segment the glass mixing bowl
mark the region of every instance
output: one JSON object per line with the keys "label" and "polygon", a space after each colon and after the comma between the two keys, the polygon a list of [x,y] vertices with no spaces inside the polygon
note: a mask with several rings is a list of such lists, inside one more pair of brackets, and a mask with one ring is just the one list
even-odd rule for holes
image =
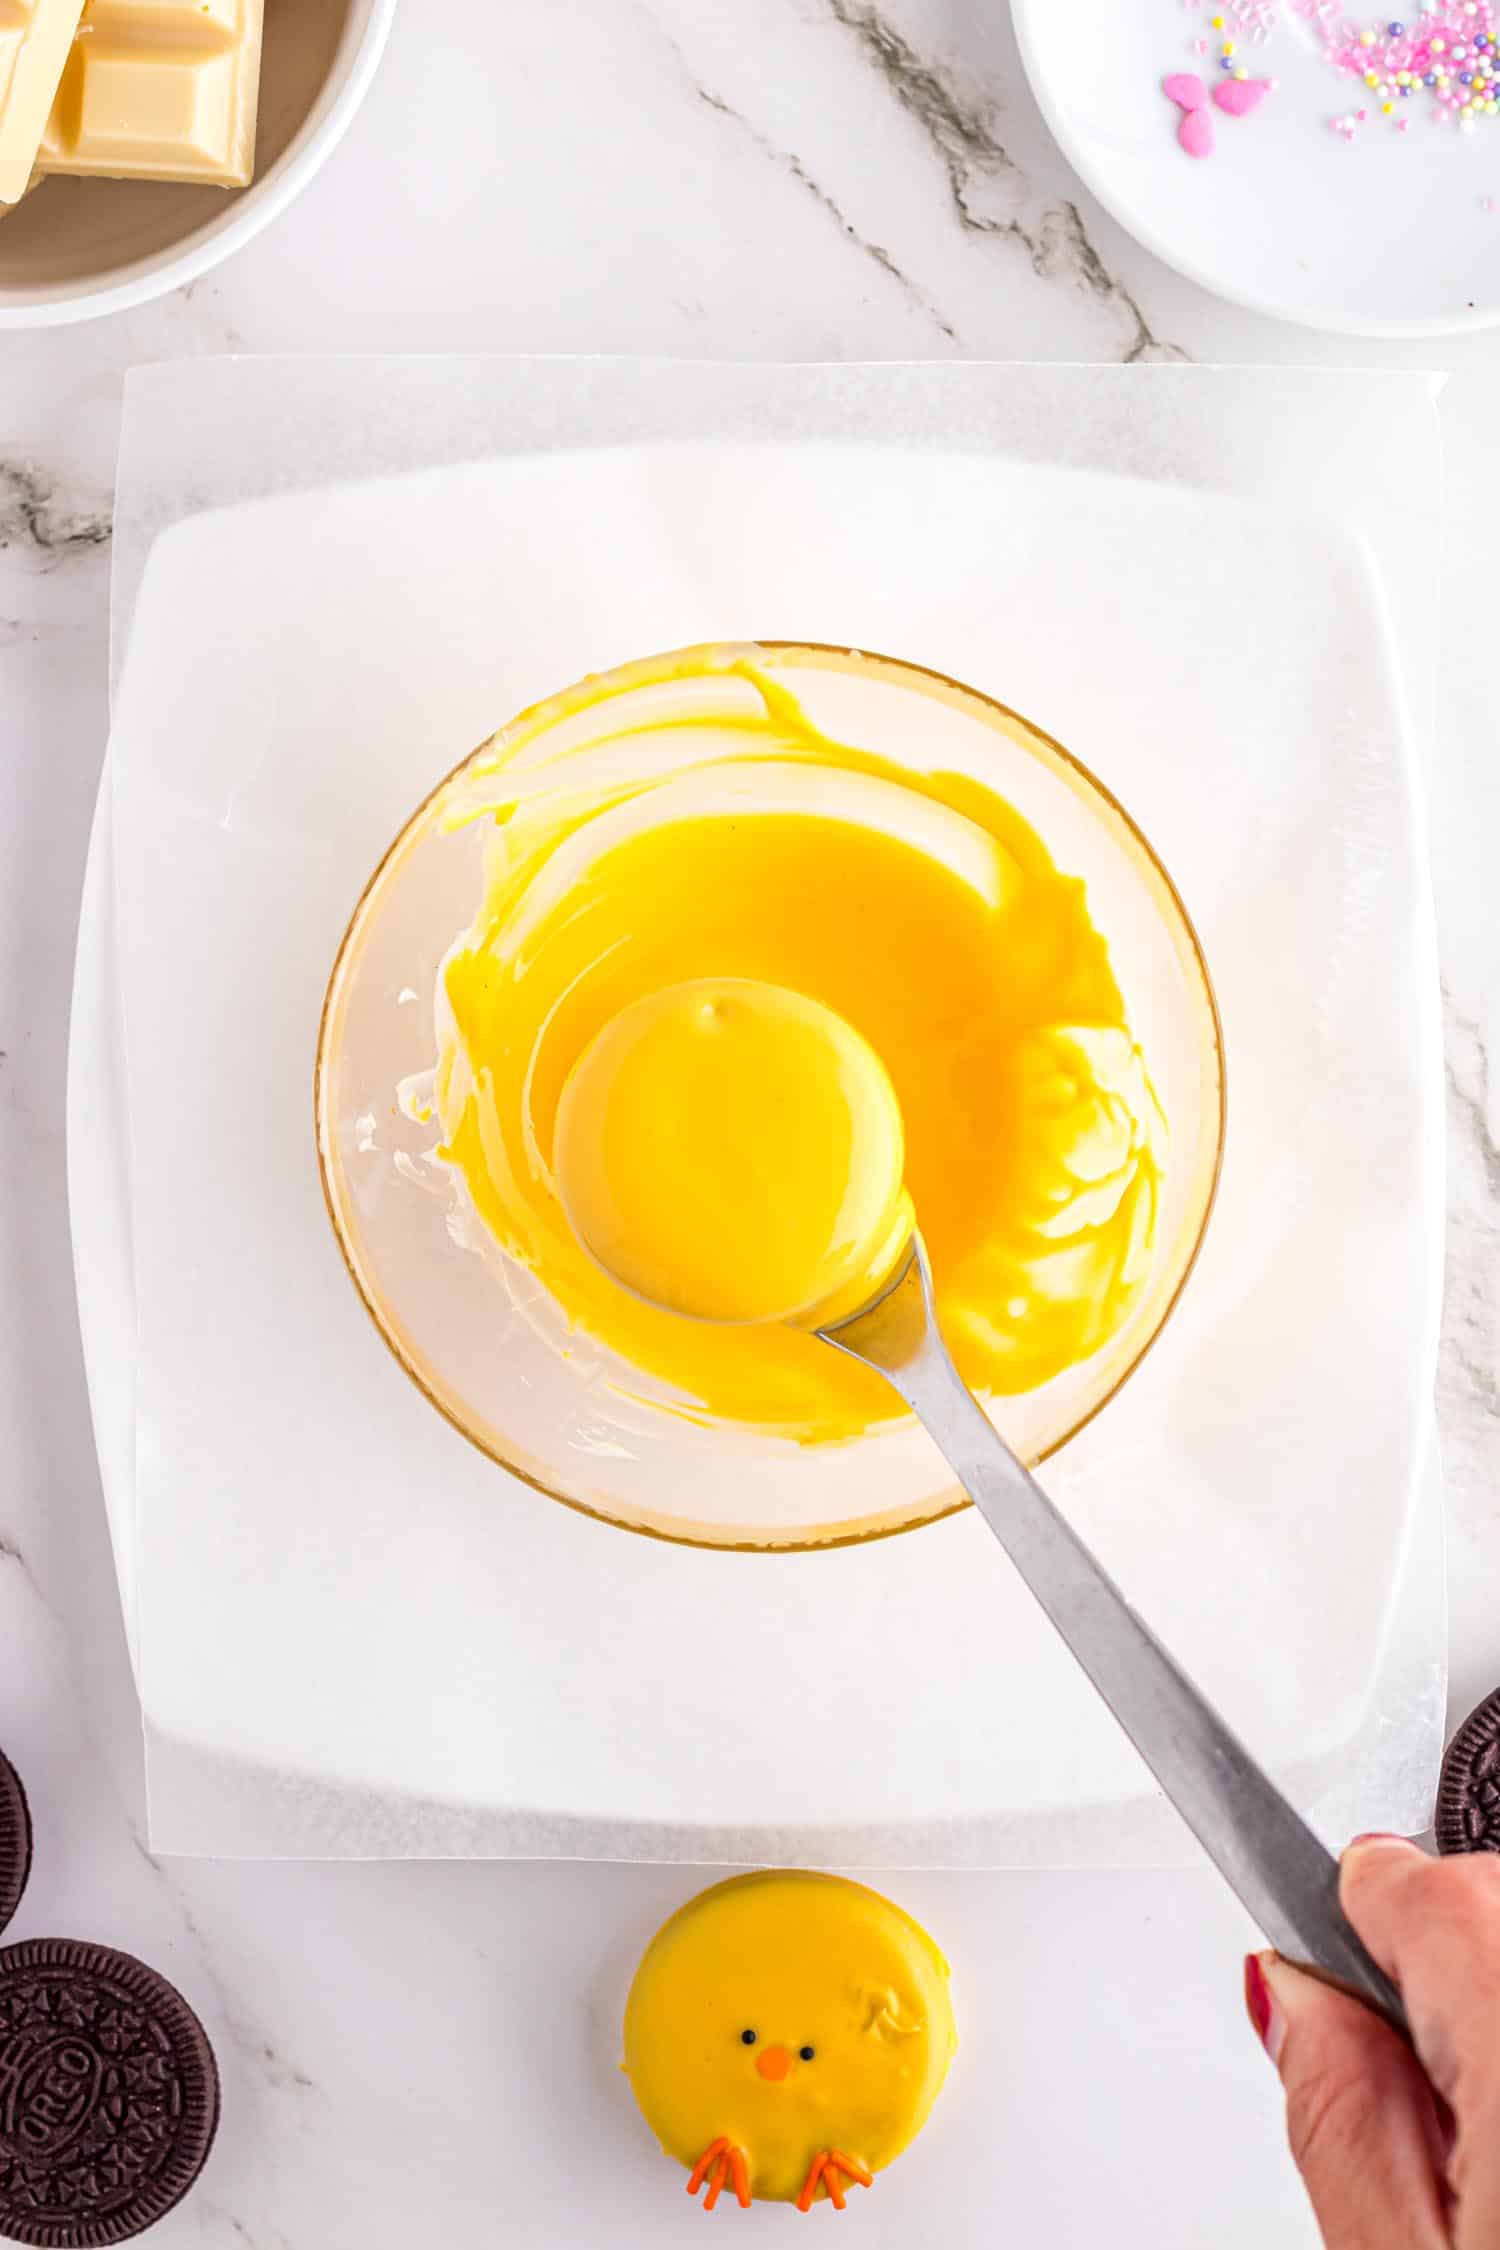
{"label": "glass mixing bowl", "polygon": [[[449,1171],[431,1153],[436,1131],[408,1123],[395,1104],[398,1083],[434,1062],[433,990],[440,961],[478,904],[486,823],[452,827],[445,818],[462,798],[471,758],[440,784],[396,838],[356,907],[331,974],[320,1031],[315,1090],[318,1151],[329,1212],[351,1275],[385,1340],[420,1390],[475,1446],[542,1493],[627,1529],[697,1544],[779,1550],[861,1540],[932,1521],[966,1504],[928,1439],[905,1417],[842,1445],[809,1446],[741,1426],[702,1427],[612,1386],[621,1364],[588,1337],[570,1333],[545,1290],[457,1211]],[[1177,1301],[1202,1240],[1217,1181],[1223,1134],[1222,1048],[1216,1005],[1199,943],[1170,878],[1124,809],[1067,751],[1020,716],[976,691],[915,664],[847,649],[772,641],[744,648],[767,673],[784,678],[815,725],[913,770],[969,773],[1000,793],[1038,831],[1060,868],[1081,878],[1172,1132],[1153,1264],[1124,1324],[1100,1351],[1033,1391],[989,1402],[998,1427],[1030,1463],[1051,1454],[1098,1412],[1138,1364]],[[660,713],[672,691],[656,658],[606,676],[638,698],[642,722]]]}

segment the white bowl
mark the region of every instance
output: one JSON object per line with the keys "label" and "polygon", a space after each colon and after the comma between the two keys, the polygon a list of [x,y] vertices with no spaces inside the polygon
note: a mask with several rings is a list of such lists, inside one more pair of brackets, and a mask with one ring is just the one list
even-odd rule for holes
{"label": "white bowl", "polygon": [[[1011,0],[1019,50],[1040,109],[1069,162],[1098,200],[1144,247],[1198,286],[1247,309],[1324,330],[1389,339],[1455,334],[1500,324],[1500,217],[1494,209],[1497,172],[1493,123],[1470,134],[1433,131],[1424,98],[1409,102],[1411,131],[1404,136],[1376,110],[1353,147],[1328,125],[1357,104],[1350,82],[1329,68],[1312,25],[1284,0],[1268,38],[1240,42],[1251,76],[1275,78],[1275,94],[1252,117],[1232,120],[1214,112],[1215,145],[1210,162],[1190,161],[1176,143],[1176,111],[1160,89],[1164,73],[1187,70],[1212,79],[1215,56],[1195,51],[1210,29],[1211,0],[1189,12],[1178,0]],[[1412,8],[1350,9],[1360,21],[1416,16]]]}
{"label": "white bowl", "polygon": [[267,0],[255,179],[240,191],[176,184],[64,178],[47,179],[0,223],[0,329],[58,325],[126,309],[171,291],[218,265],[290,204],[336,146],[369,86],[393,18],[396,0]]}

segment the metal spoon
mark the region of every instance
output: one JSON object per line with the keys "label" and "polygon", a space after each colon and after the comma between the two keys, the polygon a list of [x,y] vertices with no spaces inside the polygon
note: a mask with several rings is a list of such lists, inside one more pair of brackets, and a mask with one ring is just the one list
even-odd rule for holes
{"label": "metal spoon", "polygon": [[1359,1998],[1409,2038],[1400,1992],[1368,1953],[1339,1906],[1337,1863],[1183,1673],[997,1432],[958,1374],[937,1327],[929,1267],[920,1235],[914,1235],[908,1253],[880,1294],[853,1316],[817,1332],[824,1341],[882,1374],[926,1428],[1015,1566],[1172,1802],[1273,1945],[1287,1958]]}

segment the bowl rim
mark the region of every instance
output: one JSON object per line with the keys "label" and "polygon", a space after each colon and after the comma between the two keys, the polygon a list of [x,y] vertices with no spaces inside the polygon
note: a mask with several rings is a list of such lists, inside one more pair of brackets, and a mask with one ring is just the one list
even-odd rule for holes
{"label": "bowl rim", "polygon": [[[481,1436],[439,1395],[386,1320],[366,1285],[340,1210],[333,1179],[333,1124],[329,1114],[330,1033],[345,970],[372,902],[389,868],[444,794],[495,740],[493,733],[465,754],[422,798],[383,852],[356,900],[334,956],[320,1009],[313,1074],[313,1124],[322,1197],[341,1259],[364,1309],[386,1346],[421,1395],[476,1450],[538,1494],[609,1528],[672,1545],[721,1553],[804,1554],[856,1546],[913,1532],[967,1511],[974,1503],[960,1488],[948,1503],[836,1532],[779,1539],[723,1539],[628,1519],[553,1486]],[[1035,1456],[1035,1466],[1053,1457],[1103,1412],[1145,1360],[1171,1320],[1201,1255],[1221,1183],[1227,1127],[1227,1082],[1222,1014],[1201,939],[1181,893],[1146,833],[1113,792],[1068,748],[1016,708],[932,666],[862,647],[798,639],[737,637],[690,645],[804,653],[849,661],[866,661],[927,680],[949,695],[976,702],[1035,737],[1117,818],[1163,889],[1179,925],[1205,1004],[1210,1040],[1201,1060],[1216,1099],[1213,1151],[1192,1241],[1175,1282],[1147,1336],[1101,1395]],[[686,652],[681,647],[626,661],[589,676],[596,683],[635,671],[647,671]],[[507,733],[557,702],[557,690],[513,715],[496,732]]]}
{"label": "bowl rim", "polygon": [[397,0],[363,0],[366,12],[344,75],[330,96],[326,80],[308,118],[326,98],[326,105],[309,131],[306,119],[286,151],[263,179],[251,181],[230,204],[187,237],[185,244],[152,252],[96,283],[73,284],[32,294],[0,295],[0,331],[65,326],[143,305],[204,275],[245,245],[286,208],[316,174],[342,138],[367,93],[394,20]]}

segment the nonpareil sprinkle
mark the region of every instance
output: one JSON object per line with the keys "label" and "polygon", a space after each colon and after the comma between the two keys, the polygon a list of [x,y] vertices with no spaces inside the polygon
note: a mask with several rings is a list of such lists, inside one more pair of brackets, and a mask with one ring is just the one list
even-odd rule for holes
{"label": "nonpareil sprinkle", "polygon": [[[1391,117],[1398,131],[1405,132],[1409,119],[1395,114],[1420,89],[1436,122],[1465,129],[1500,112],[1500,59],[1496,52],[1500,21],[1497,0],[1434,0],[1413,20],[1388,19],[1361,27],[1321,0],[1289,0],[1290,8],[1316,31],[1329,66],[1364,87],[1381,117]],[[1347,140],[1355,138],[1348,116],[1335,116],[1329,124]]]}

